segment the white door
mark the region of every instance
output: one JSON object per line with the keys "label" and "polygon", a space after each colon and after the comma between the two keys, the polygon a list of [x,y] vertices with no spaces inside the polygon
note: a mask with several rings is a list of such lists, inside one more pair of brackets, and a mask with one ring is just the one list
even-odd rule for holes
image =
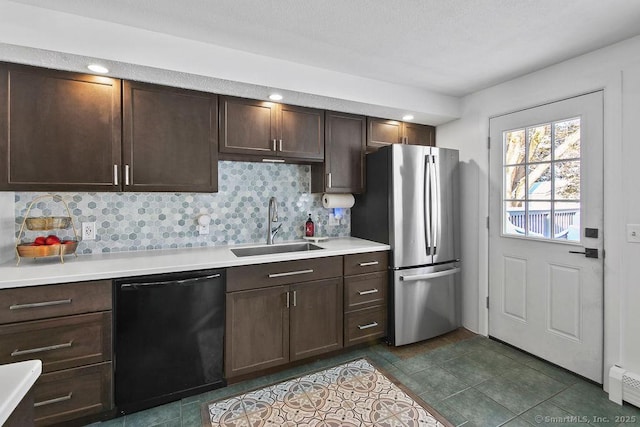
{"label": "white door", "polygon": [[489,314],[489,335],[602,384],[603,371],[603,92],[595,92],[565,100],[497,117],[490,119],[490,129]]}

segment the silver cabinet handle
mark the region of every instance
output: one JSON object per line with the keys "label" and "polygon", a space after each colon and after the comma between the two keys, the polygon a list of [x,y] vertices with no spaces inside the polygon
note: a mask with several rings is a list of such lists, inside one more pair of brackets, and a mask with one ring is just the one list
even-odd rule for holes
{"label": "silver cabinet handle", "polygon": [[268,277],[270,278],[274,278],[290,276],[297,275],[313,273],[315,271],[312,269],[307,269],[309,270],[290,271],[292,272],[277,273],[269,274]]}
{"label": "silver cabinet handle", "polygon": [[405,281],[416,281],[420,280],[431,279],[441,277],[452,275],[460,272],[462,270],[459,268],[450,269],[438,272],[420,275],[408,276],[400,276],[400,280]]}
{"label": "silver cabinet handle", "polygon": [[72,392],[70,392],[65,396],[63,396],[39,402],[35,402],[34,405],[35,408],[47,405],[61,402],[69,400],[71,400],[72,396]]}
{"label": "silver cabinet handle", "polygon": [[119,185],[118,174],[118,166],[119,165],[115,164],[113,166],[113,184],[114,186],[118,186]]}
{"label": "silver cabinet handle", "polygon": [[271,151],[277,151],[276,144],[277,144],[277,140],[275,139],[271,140],[273,141],[273,150]]}
{"label": "silver cabinet handle", "polygon": [[129,173],[130,169],[128,164],[126,164],[124,168],[124,173],[125,185],[130,185],[130,180]]}
{"label": "silver cabinet handle", "polygon": [[362,296],[363,295],[367,295],[377,293],[379,292],[378,289],[370,289],[372,290],[362,291],[358,291],[358,294]]}
{"label": "silver cabinet handle", "polygon": [[327,175],[327,188],[331,188],[332,186],[332,175],[333,174],[329,173]]}
{"label": "silver cabinet handle", "polygon": [[296,307],[297,305],[297,291],[294,290],[293,293],[293,306]]}
{"label": "silver cabinet handle", "polygon": [[378,326],[378,323],[376,322],[372,322],[372,323],[364,325],[358,325],[359,330],[362,330],[372,328]]}
{"label": "silver cabinet handle", "polygon": [[290,306],[290,292],[287,292],[286,295],[286,307],[289,308]]}
{"label": "silver cabinet handle", "polygon": [[281,138],[279,141],[279,151],[283,151],[283,141]]}
{"label": "silver cabinet handle", "polygon": [[60,349],[64,348],[68,348],[72,346],[73,341],[69,341],[71,342],[66,343],[37,348],[23,350],[15,349],[11,354],[13,357],[27,354],[31,354]]}
{"label": "silver cabinet handle", "polygon": [[372,262],[367,262],[359,263],[359,266],[362,267],[377,265],[380,263],[377,261],[370,261]]}
{"label": "silver cabinet handle", "polygon": [[62,300],[58,300],[41,302],[32,303],[18,304],[11,305],[9,308],[11,310],[15,310],[33,308],[38,308],[43,307],[60,305],[67,304],[71,304],[72,299],[66,299]]}

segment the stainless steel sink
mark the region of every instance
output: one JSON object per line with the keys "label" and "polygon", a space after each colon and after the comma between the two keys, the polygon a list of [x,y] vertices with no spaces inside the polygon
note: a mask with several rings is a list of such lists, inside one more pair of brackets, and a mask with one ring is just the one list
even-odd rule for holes
{"label": "stainless steel sink", "polygon": [[271,245],[255,247],[231,249],[231,252],[238,257],[255,256],[295,252],[303,252],[315,250],[322,250],[323,248],[310,243],[295,243],[291,244]]}

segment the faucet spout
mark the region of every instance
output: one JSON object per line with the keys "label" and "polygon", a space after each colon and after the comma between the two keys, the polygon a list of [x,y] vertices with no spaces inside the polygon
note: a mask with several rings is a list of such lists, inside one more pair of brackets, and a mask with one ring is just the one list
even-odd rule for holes
{"label": "faucet spout", "polygon": [[269,245],[273,244],[274,238],[280,229],[281,224],[272,231],[272,222],[278,222],[277,200],[274,196],[269,199],[268,208],[267,233],[267,239],[266,244]]}

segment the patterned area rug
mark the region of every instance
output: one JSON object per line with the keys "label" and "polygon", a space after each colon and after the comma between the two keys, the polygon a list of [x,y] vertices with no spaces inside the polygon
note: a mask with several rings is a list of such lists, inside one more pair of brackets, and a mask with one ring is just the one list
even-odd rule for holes
{"label": "patterned area rug", "polygon": [[324,426],[328,427],[381,426],[397,427],[406,426],[452,426],[443,417],[402,386],[388,374],[384,374],[364,358],[355,361],[273,385],[220,401],[210,402],[203,405],[203,426],[244,427],[275,426]]}

